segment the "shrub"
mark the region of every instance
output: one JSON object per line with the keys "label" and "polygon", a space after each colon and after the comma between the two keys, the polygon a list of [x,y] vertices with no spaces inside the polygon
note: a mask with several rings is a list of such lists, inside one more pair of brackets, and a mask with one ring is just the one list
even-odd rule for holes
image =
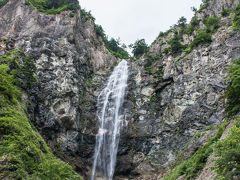
{"label": "shrub", "polygon": [[160,32],[158,36],[159,38],[164,36],[165,35],[164,32]]}
{"label": "shrub", "polygon": [[81,15],[85,18],[87,19],[85,20],[91,20],[89,19],[94,20],[95,20],[95,19],[91,13],[91,11],[86,11],[85,9],[81,9]]}
{"label": "shrub", "polygon": [[210,17],[208,17],[205,19],[206,31],[209,32],[213,33],[219,26],[220,18],[214,17],[208,16]]}
{"label": "shrub", "polygon": [[[193,47],[196,47],[201,44],[210,44],[212,41],[211,37],[213,33],[219,26],[220,18],[208,16],[204,21],[205,25],[205,28],[197,31],[196,35],[194,39],[190,44],[188,49],[185,50],[188,52],[190,52],[191,51]],[[195,19],[194,22],[195,23],[197,24],[198,22],[199,24],[198,19]],[[190,47],[190,51],[189,50]]]}
{"label": "shrub", "polygon": [[69,15],[69,17],[74,17],[75,14],[72,12],[70,12]]}
{"label": "shrub", "polygon": [[194,16],[191,21],[191,25],[194,27],[199,25],[200,21],[197,16]]}
{"label": "shrub", "polygon": [[234,60],[232,65],[228,66],[227,71],[228,69],[228,74],[229,76],[227,80],[229,83],[227,90],[225,94],[227,101],[225,109],[227,116],[229,117],[233,116],[239,112],[240,108],[240,58],[235,60]]}
{"label": "shrub", "polygon": [[224,18],[225,17],[229,15],[231,11],[229,9],[225,9],[223,6],[221,14]]}
{"label": "shrub", "polygon": [[197,33],[196,37],[194,39],[190,44],[190,49],[193,49],[191,48],[196,47],[201,44],[208,44],[212,42],[211,37],[211,33],[206,32],[205,28],[204,30],[198,30]]}
{"label": "shrub", "polygon": [[26,56],[21,50],[11,50],[13,51],[9,51],[5,54],[0,56],[0,64],[7,64],[10,68],[10,70],[8,72],[15,77],[15,84],[16,84],[25,90],[29,90],[31,88],[32,84],[36,82],[36,77],[35,79],[34,73],[36,70],[33,60],[30,56]]}
{"label": "shrub", "polygon": [[234,15],[233,26],[238,29],[240,28],[240,2],[237,7],[236,7],[234,11]]}
{"label": "shrub", "polygon": [[9,72],[10,68],[5,64],[1,64],[0,67],[0,93],[8,97],[11,101],[16,102],[16,101],[20,96],[20,91],[16,88],[14,84],[15,84],[15,79],[13,75],[9,74]]}
{"label": "shrub", "polygon": [[229,128],[230,133],[227,137],[217,143],[216,144],[214,148],[215,156],[219,157],[215,160],[215,166],[214,168],[217,173],[217,178],[223,180],[227,180],[234,179],[234,176],[239,176],[240,174],[240,120],[239,117],[236,121],[234,126],[230,129]]}
{"label": "shrub", "polygon": [[8,1],[9,0],[0,0],[0,8],[2,8]]}
{"label": "shrub", "polygon": [[175,32],[174,37],[168,41],[169,46],[170,44],[169,51],[169,52],[173,54],[175,56],[181,53],[183,50],[184,48],[185,50],[186,46],[181,44],[180,42],[182,39],[182,34],[181,34],[176,31]]}
{"label": "shrub", "polygon": [[199,10],[197,11],[200,12],[207,8],[209,4],[209,1],[211,0],[202,0],[203,2],[201,5]]}
{"label": "shrub", "polygon": [[101,25],[99,25],[95,24],[95,31],[97,36],[101,36],[102,38],[106,38],[105,32],[104,31]]}
{"label": "shrub", "polygon": [[164,54],[168,54],[170,51],[170,47],[166,47],[163,51]]}

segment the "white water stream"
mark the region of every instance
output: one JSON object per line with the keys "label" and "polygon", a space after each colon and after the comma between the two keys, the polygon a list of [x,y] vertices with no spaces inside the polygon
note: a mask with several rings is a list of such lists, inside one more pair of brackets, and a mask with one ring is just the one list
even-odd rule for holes
{"label": "white water stream", "polygon": [[94,159],[94,163],[93,163],[91,180],[100,179],[108,180],[112,180],[114,173],[119,140],[120,136],[120,130],[122,126],[124,120],[124,116],[122,113],[121,109],[124,99],[126,89],[127,85],[128,75],[128,64],[126,60],[122,60],[115,68],[108,80],[107,86],[103,89],[98,98],[98,109],[97,114],[99,121],[99,129],[98,133],[96,137],[96,141]]}

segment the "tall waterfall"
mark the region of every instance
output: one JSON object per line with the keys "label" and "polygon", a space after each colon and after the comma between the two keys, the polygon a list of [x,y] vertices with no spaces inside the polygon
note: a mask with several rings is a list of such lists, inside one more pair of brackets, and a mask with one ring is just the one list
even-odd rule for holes
{"label": "tall waterfall", "polygon": [[98,177],[105,180],[112,180],[114,173],[119,140],[120,136],[120,130],[124,120],[124,116],[122,113],[121,109],[124,99],[126,89],[127,85],[128,73],[128,64],[126,60],[122,60],[115,68],[108,80],[107,86],[103,89],[98,98],[98,109],[97,114],[99,121],[99,129],[98,133],[96,137],[96,142],[94,158],[94,163],[93,163],[91,180],[95,180]]}

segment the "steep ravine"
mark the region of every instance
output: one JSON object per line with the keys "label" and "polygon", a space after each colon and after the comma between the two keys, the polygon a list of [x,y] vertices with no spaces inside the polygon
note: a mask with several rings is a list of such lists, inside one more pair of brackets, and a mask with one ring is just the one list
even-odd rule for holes
{"label": "steep ravine", "polygon": [[[123,128],[120,139],[116,167],[115,178],[120,180],[127,179],[160,179],[175,165],[188,158],[209,140],[216,135],[220,136],[217,132],[216,126],[224,122],[225,118],[224,109],[224,95],[227,85],[225,78],[227,74],[226,67],[235,59],[240,58],[240,34],[239,29],[233,29],[234,12],[223,17],[222,12],[224,8],[232,10],[239,4],[240,0],[209,0],[196,12],[197,22],[191,31],[191,23],[184,27],[188,32],[181,32],[181,25],[175,26],[167,32],[160,35],[150,46],[147,52],[139,57],[128,60],[130,64],[126,100],[123,105],[125,116],[129,125]],[[37,81],[28,92],[24,92],[24,100],[27,101],[29,118],[56,156],[67,162],[79,173],[88,179],[91,173],[96,135],[98,128],[98,121],[96,117],[96,109],[97,97],[103,88],[109,75],[113,68],[120,60],[115,57],[107,50],[101,37],[97,35],[93,19],[78,9],[74,15],[70,15],[71,11],[64,11],[56,15],[47,15],[38,11],[24,0],[10,0],[7,4],[0,9],[0,55],[11,49],[20,49],[33,58],[36,69],[35,74]],[[198,34],[198,29],[208,28],[211,41],[195,44],[191,43]],[[177,39],[180,43],[179,50],[174,49],[177,43],[170,43]],[[182,37],[176,37],[176,33],[182,35]],[[187,179],[184,175],[178,179]]]}

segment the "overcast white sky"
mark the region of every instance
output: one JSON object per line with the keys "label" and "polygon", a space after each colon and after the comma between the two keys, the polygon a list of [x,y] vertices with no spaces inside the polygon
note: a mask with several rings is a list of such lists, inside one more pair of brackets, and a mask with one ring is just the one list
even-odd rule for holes
{"label": "overcast white sky", "polygon": [[154,41],[158,35],[160,31],[165,31],[169,29],[169,27],[176,23],[181,16],[185,16],[189,21],[193,15],[191,8],[193,6],[199,8],[201,0],[79,0],[81,7],[86,9],[87,11],[91,11],[92,15],[96,18],[96,24],[100,24],[103,28],[108,36],[116,38],[120,37],[122,43],[128,45],[135,42],[138,39],[144,38],[148,44]]}

